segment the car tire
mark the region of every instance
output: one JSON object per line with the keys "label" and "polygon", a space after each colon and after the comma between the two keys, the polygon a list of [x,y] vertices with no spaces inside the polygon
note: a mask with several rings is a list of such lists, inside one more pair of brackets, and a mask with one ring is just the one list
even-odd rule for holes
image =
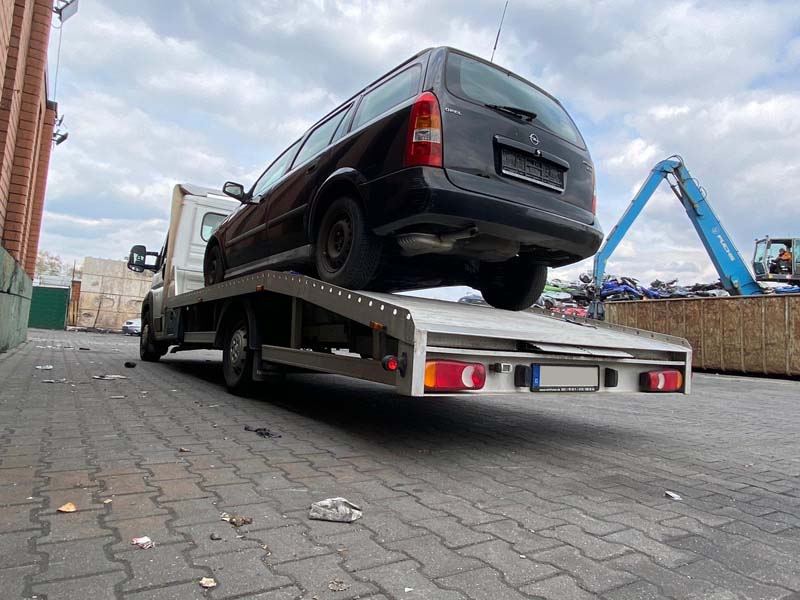
{"label": "car tire", "polygon": [[331,203],[325,211],[321,219],[316,238],[315,263],[319,278],[327,283],[350,289],[363,289],[373,280],[380,264],[383,245],[383,240],[371,232],[367,225],[363,210],[359,202],[348,196],[343,196]]}
{"label": "car tire", "polygon": [[515,311],[527,309],[536,301],[543,291],[547,277],[547,266],[536,263],[530,255],[519,255],[509,260],[498,263],[481,263],[479,275],[479,288],[486,302],[496,308]]}
{"label": "car tire", "polygon": [[168,346],[155,340],[151,321],[150,323],[149,313],[145,313],[142,318],[142,327],[139,346],[141,360],[149,362],[156,362],[167,353]]}
{"label": "car tire", "polygon": [[207,250],[204,259],[204,280],[206,287],[221,282],[224,277],[224,268],[222,252],[220,246],[215,243]]}
{"label": "car tire", "polygon": [[249,330],[246,316],[229,319],[225,327],[223,341],[223,373],[227,389],[234,394],[241,395],[251,391],[253,384],[252,372],[253,358],[253,352],[249,347]]}

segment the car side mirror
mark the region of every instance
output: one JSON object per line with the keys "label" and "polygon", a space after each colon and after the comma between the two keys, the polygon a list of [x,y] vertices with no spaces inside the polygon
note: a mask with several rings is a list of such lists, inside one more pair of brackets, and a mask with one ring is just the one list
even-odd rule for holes
{"label": "car side mirror", "polygon": [[[146,270],[149,270],[154,272],[158,270],[158,253],[152,252],[147,252],[145,245],[136,245],[132,247],[128,257],[127,268],[132,271],[140,273]],[[152,256],[155,260],[148,263],[147,258]]]}
{"label": "car side mirror", "polygon": [[223,193],[242,202],[246,202],[246,197],[244,188],[241,184],[234,182],[229,181],[224,184],[223,189]]}
{"label": "car side mirror", "polygon": [[131,248],[128,259],[127,268],[132,271],[140,273],[145,270],[147,252],[145,245],[136,245]]}

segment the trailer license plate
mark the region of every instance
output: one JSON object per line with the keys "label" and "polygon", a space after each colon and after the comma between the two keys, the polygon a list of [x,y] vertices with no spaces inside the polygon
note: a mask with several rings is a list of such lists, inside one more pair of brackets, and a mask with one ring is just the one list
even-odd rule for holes
{"label": "trailer license plate", "polygon": [[572,392],[595,391],[599,390],[599,366],[579,366],[557,365],[531,364],[531,391],[540,392]]}

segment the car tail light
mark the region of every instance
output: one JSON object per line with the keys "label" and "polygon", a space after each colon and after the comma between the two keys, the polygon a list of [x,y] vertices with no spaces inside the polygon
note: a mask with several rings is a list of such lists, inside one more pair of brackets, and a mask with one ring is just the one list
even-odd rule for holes
{"label": "car tail light", "polygon": [[680,390],[683,386],[683,376],[681,372],[676,370],[659,370],[646,372],[640,375],[640,386],[642,391],[653,392],[675,392]]}
{"label": "car tail light", "polygon": [[426,362],[424,383],[426,391],[445,391],[478,390],[483,388],[486,378],[486,370],[483,364],[452,361],[431,361]]}
{"label": "car tail light", "polygon": [[416,100],[412,107],[403,162],[405,167],[418,166],[425,166],[442,167],[442,138],[441,115],[438,100],[432,92],[424,92]]}

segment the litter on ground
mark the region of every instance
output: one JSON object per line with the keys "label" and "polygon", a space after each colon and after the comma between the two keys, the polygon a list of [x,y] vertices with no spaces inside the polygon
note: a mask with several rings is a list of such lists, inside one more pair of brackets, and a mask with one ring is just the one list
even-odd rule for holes
{"label": "litter on ground", "polygon": [[352,522],[362,517],[362,512],[359,506],[352,503],[344,498],[339,497],[335,498],[329,498],[312,504],[310,508],[309,515],[309,519],[322,520],[336,522]]}
{"label": "litter on ground", "polygon": [[57,511],[63,513],[69,513],[76,512],[77,509],[74,503],[70,502],[67,502],[58,508]]}
{"label": "litter on ground", "polygon": [[134,368],[136,367],[136,363],[132,361],[128,361],[124,363],[124,367],[127,368]]}
{"label": "litter on ground", "polygon": [[253,520],[251,517],[244,516],[240,515],[233,515],[223,512],[220,516],[221,520],[225,521],[229,523],[234,527],[238,528],[244,525],[252,524]]}
{"label": "litter on ground", "polygon": [[99,380],[110,380],[127,379],[127,377],[122,375],[112,374],[104,374],[102,375],[93,375],[92,378]]}
{"label": "litter on ground", "polygon": [[199,585],[202,587],[208,589],[213,588],[217,586],[217,582],[212,578],[206,577],[200,578]]}
{"label": "litter on ground", "polygon": [[143,549],[149,549],[154,547],[155,543],[147,536],[140,537],[136,537],[131,540],[131,544],[136,545]]}
{"label": "litter on ground", "polygon": [[38,370],[51,370],[54,368],[53,365],[38,365],[34,367]]}
{"label": "litter on ground", "polygon": [[682,498],[678,493],[670,491],[665,491],[664,493],[665,497],[667,497],[673,500],[682,500]]}
{"label": "litter on ground", "polygon": [[335,578],[329,582],[328,586],[329,590],[334,591],[343,591],[347,590],[350,586],[348,584],[337,578]]}
{"label": "litter on ground", "polygon": [[282,435],[273,432],[268,429],[263,427],[259,428],[255,428],[248,425],[244,425],[244,430],[250,432],[254,432],[259,436],[265,438],[278,438]]}

